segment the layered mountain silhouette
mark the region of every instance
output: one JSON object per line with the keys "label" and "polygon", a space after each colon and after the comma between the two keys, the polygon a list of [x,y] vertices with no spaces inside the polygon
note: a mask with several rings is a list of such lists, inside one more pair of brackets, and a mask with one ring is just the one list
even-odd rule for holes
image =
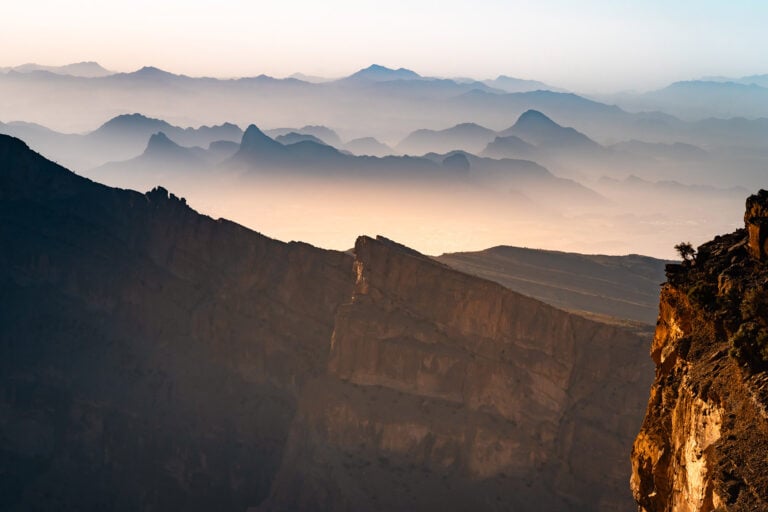
{"label": "layered mountain silhouette", "polygon": [[74,63],[61,66],[50,66],[33,63],[29,63],[17,66],[11,67],[0,68],[0,73],[7,73],[11,72],[22,73],[47,72],[59,75],[67,75],[77,77],[92,78],[108,76],[114,73],[104,68],[96,62],[89,61],[85,62]]}
{"label": "layered mountain silhouette", "polygon": [[661,110],[688,120],[697,121],[712,117],[719,118],[729,118],[738,117],[755,118],[768,116],[768,82],[763,75],[733,81],[711,80],[696,80],[677,82],[661,89],[640,94],[628,94],[609,97],[619,105],[631,111],[644,110]]}
{"label": "layered mountain silhouette", "polygon": [[398,177],[412,172],[439,171],[439,167],[429,160],[421,158],[401,157],[391,157],[378,158],[346,154],[331,146],[310,140],[303,140],[285,145],[271,138],[254,125],[250,125],[244,133],[238,152],[222,166],[246,171],[268,173],[275,169],[291,170],[297,173],[303,173],[318,176],[318,172],[337,174],[351,172],[357,176],[384,179]]}
{"label": "layered mountain silhouette", "polygon": [[561,126],[539,111],[533,110],[528,110],[521,115],[513,126],[500,132],[499,136],[516,136],[542,149],[562,149],[592,151],[600,149],[599,144],[573,128]]}
{"label": "layered mountain silhouette", "polygon": [[612,145],[611,148],[620,151],[659,158],[695,158],[702,159],[708,157],[708,152],[698,146],[678,142],[669,144],[659,143],[651,143],[635,140],[630,140]]}
{"label": "layered mountain silhouette", "polygon": [[289,133],[275,137],[276,141],[284,145],[294,144],[294,143],[307,141],[319,144],[326,144],[321,140],[313,135],[307,134],[303,134],[295,132],[289,132]]}
{"label": "layered mountain silhouette", "polygon": [[568,198],[575,204],[599,204],[606,201],[604,197],[574,181],[556,177],[545,168],[531,161],[511,159],[495,160],[461,152],[439,153],[429,153],[423,157],[395,156],[376,157],[355,155],[342,152],[330,146],[310,140],[305,140],[285,145],[269,137],[255,125],[251,125],[245,132],[239,149],[233,157],[219,165],[219,169],[237,170],[243,178],[263,176],[273,178],[300,175],[311,177],[315,179],[334,176],[353,181],[382,182],[394,181],[406,186],[419,184],[436,185],[454,182],[463,186],[481,186],[496,190],[507,190],[546,204],[556,205]]}
{"label": "layered mountain silhouette", "polygon": [[[274,164],[285,160],[286,162],[290,157],[290,149],[284,145],[268,136],[255,125],[251,124],[244,132],[238,152],[234,155],[233,159],[247,164],[251,162],[257,164],[261,163],[268,164]],[[323,144],[314,144],[319,147]],[[329,148],[332,152],[334,148]]]}
{"label": "layered mountain silhouette", "polygon": [[293,133],[301,135],[308,135],[317,138],[322,142],[337,148],[340,148],[343,144],[341,139],[337,133],[332,129],[328,127],[320,125],[307,125],[300,128],[280,128],[265,130],[265,133],[269,136],[273,138]]}
{"label": "layered mountain silhouette", "polygon": [[390,183],[406,187],[425,187],[429,190],[446,186],[476,194],[509,194],[509,199],[516,197],[515,202],[533,207],[537,203],[555,211],[588,205],[592,208],[607,204],[606,198],[575,181],[558,177],[536,162],[520,159],[493,159],[462,152],[430,153],[420,157],[386,155],[381,157],[366,155],[358,156],[346,150],[341,151],[310,135],[290,133],[273,139],[255,125],[251,125],[244,133],[240,144],[224,141],[213,142],[208,149],[182,146],[161,131],[153,135],[141,156],[126,160],[111,162],[90,171],[89,176],[120,186],[143,187],[170,179],[173,184],[186,177],[193,178],[196,186],[216,183],[225,176],[244,181],[243,186],[248,187],[263,179],[272,183],[299,178],[326,181],[332,179],[349,186]]}
{"label": "layered mountain silhouette", "polygon": [[215,126],[202,126],[198,128],[181,128],[170,124],[166,121],[145,116],[141,114],[125,114],[113,118],[104,123],[95,130],[85,134],[62,134],[37,125],[14,123],[0,125],[0,132],[21,137],[37,150],[63,163],[68,164],[80,169],[88,169],[110,161],[120,161],[129,159],[141,154],[151,136],[161,132],[180,145],[207,147],[214,141],[239,141],[243,133],[239,127],[231,123],[225,123]]}
{"label": "layered mountain silhouette", "polygon": [[454,150],[463,150],[475,153],[480,151],[495,135],[494,131],[473,123],[463,123],[447,129],[438,131],[425,129],[415,131],[409,135],[398,144],[396,148],[400,152],[412,154],[423,154],[429,152],[445,153]]}
{"label": "layered mountain silhouette", "polygon": [[541,112],[534,110],[529,110],[521,114],[514,126],[499,132],[471,123],[460,124],[445,130],[419,130],[408,135],[396,148],[400,151],[421,154],[428,152],[444,152],[454,150],[464,150],[475,153],[504,158],[521,158],[554,153],[561,155],[565,153],[597,154],[602,152],[602,147],[585,135],[572,128],[561,126]]}
{"label": "layered mountain silhouette", "polygon": [[482,152],[482,156],[486,156],[492,158],[521,158],[534,159],[537,153],[537,149],[535,145],[527,142],[519,137],[512,135],[506,136],[497,136],[493,141],[489,142]]}
{"label": "layered mountain silhouette", "polygon": [[527,92],[541,90],[547,90],[557,92],[565,92],[565,90],[555,87],[549,85],[540,81],[523,79],[501,75],[496,78],[491,80],[485,80],[482,82],[490,87],[502,90],[510,93]]}
{"label": "layered mountain silhouette", "polygon": [[[347,151],[341,138],[294,128],[277,135],[267,127],[301,127],[309,121],[338,128],[346,139],[370,137],[386,141],[399,141],[407,134],[428,127],[449,127],[468,122],[495,130],[506,126],[529,110],[539,111],[563,127],[570,127],[607,148],[523,152],[500,145],[483,152],[499,133],[479,147],[456,146],[409,149],[407,153],[422,154],[435,150],[443,155],[457,148],[496,158],[532,159],[559,175],[589,183],[605,174],[620,179],[632,174],[654,181],[665,179],[723,187],[735,182],[749,188],[762,184],[767,157],[763,148],[768,132],[768,120],[747,118],[683,120],[664,112],[643,110],[635,113],[578,95],[545,90],[511,93],[471,80],[422,78],[378,81],[338,81],[318,84],[263,76],[228,79],[183,76],[148,66],[137,71],[90,79],[44,72],[0,74],[0,108],[6,121],[22,118],[26,123],[8,122],[0,126],[1,132],[24,138],[34,148],[70,167],[85,171],[111,161],[124,161],[140,155],[151,135],[161,130],[181,146],[205,148],[217,140],[239,141],[243,132],[207,138],[175,133],[167,126],[148,126],[142,136],[124,138],[125,145],[80,138],[72,132],[81,133],[115,116],[116,112],[144,112],[151,119],[183,120],[186,124],[215,125],[223,120],[245,127],[255,120],[273,137],[291,132],[312,134],[335,148]],[[632,139],[651,144],[687,144],[704,149],[709,155],[701,159],[676,151],[669,157],[610,147]],[[746,106],[760,97],[737,93]],[[384,148],[368,148],[364,153],[382,157]],[[763,104],[755,104],[745,116],[754,117]],[[758,77],[735,86],[752,88]],[[712,86],[727,89],[728,84],[709,79]],[[688,94],[688,85],[675,84],[682,94]],[[711,96],[723,105],[727,98]],[[609,102],[630,107],[612,97]],[[697,87],[691,87],[692,97],[698,96]],[[733,169],[734,173],[722,173],[723,168]],[[517,137],[531,144],[522,134]]]}
{"label": "layered mountain silhouette", "polygon": [[[386,80],[340,80],[324,83],[310,83],[293,78],[281,79],[265,76],[225,79],[183,76],[148,66],[136,71],[95,78],[87,78],[43,72],[23,73],[0,73],[0,105],[5,121],[19,119],[70,132],[82,132],[115,115],[116,105],[122,111],[150,113],[152,118],[183,119],[196,124],[214,124],[223,118],[245,127],[256,118],[264,126],[301,126],[309,119],[342,128],[349,138],[374,137],[380,140],[395,140],[410,132],[427,127],[450,126],[469,121],[482,126],[502,127],[528,110],[544,112],[563,126],[570,126],[604,145],[634,139],[655,143],[681,142],[706,147],[710,145],[759,147],[768,132],[764,122],[754,119],[735,122],[705,119],[713,115],[724,117],[723,112],[712,112],[712,105],[731,105],[747,118],[758,116],[764,102],[758,76],[743,83],[725,83],[712,80],[703,85],[675,84],[660,95],[669,97],[669,104],[687,109],[686,105],[701,104],[702,108],[695,116],[686,114],[688,123],[668,114],[677,111],[664,107],[665,112],[651,111],[653,102],[631,104],[638,95],[606,96],[606,103],[617,103],[635,112],[573,94],[546,90],[509,92],[479,81],[441,79],[419,76],[416,72],[374,66],[359,72],[359,76],[382,77]],[[185,145],[208,145],[197,141],[183,141],[169,133],[170,137]],[[335,147],[341,147],[339,142],[311,133]],[[712,89],[734,92],[700,93]],[[170,93],[175,99],[171,102],[163,101]],[[66,104],[55,100],[66,96]],[[27,98],[21,103],[13,98]],[[167,129],[154,127],[153,132]]]}
{"label": "layered mountain silhouette", "polygon": [[202,126],[198,128],[181,128],[171,125],[165,121],[144,116],[140,114],[132,114],[118,116],[110,120],[94,131],[88,134],[92,138],[105,140],[111,143],[123,140],[131,141],[136,140],[146,140],[147,136],[157,132],[162,131],[181,144],[191,146],[206,146],[214,141],[225,140],[239,140],[243,133],[239,127],[231,123],[225,123],[215,126]]}
{"label": "layered mountain silhouette", "polygon": [[[76,175],[34,153],[20,140],[0,135],[0,335],[0,385],[6,390],[1,407],[0,509],[9,510],[52,509],[101,510],[118,506],[128,509],[239,510],[429,510],[453,508],[479,510],[613,510],[630,507],[626,457],[644,408],[652,370],[646,362],[646,341],[625,330],[569,314],[485,280],[464,274],[384,238],[359,237],[353,255],[273,240],[228,221],[200,215],[162,187],[143,193],[109,188]],[[261,153],[303,144],[284,146],[249,128],[241,145]],[[157,135],[150,150],[169,150],[168,141]]]}
{"label": "layered mountain silhouette", "polygon": [[207,151],[199,147],[184,147],[171,140],[164,132],[160,131],[150,137],[146,148],[140,156],[123,162],[112,162],[98,168],[97,172],[107,171],[112,172],[145,172],[149,171],[162,172],[193,173],[208,167],[215,162],[214,157],[209,155]]}
{"label": "layered mountain silhouette", "polygon": [[356,155],[369,156],[376,156],[381,157],[394,154],[396,150],[372,137],[363,137],[361,138],[353,139],[344,144],[343,148],[348,151]]}
{"label": "layered mountain silhouette", "polygon": [[768,87],[768,74],[762,74],[758,75],[751,75],[738,78],[721,76],[710,76],[701,78],[700,81],[713,82],[729,82],[747,85],[757,85],[763,87]]}

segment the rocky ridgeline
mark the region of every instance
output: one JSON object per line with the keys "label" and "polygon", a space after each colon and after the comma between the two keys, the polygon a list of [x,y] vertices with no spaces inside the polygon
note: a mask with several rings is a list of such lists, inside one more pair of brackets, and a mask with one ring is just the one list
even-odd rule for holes
{"label": "rocky ridgeline", "polygon": [[768,269],[766,265],[768,224],[768,192],[761,191],[747,199],[744,229],[716,238],[698,248],[697,254],[680,265],[668,265],[668,281],[662,288],[659,317],[651,353],[657,369],[645,420],[635,443],[632,456],[633,472],[631,483],[635,498],[644,512],[688,512],[768,510],[768,360]]}

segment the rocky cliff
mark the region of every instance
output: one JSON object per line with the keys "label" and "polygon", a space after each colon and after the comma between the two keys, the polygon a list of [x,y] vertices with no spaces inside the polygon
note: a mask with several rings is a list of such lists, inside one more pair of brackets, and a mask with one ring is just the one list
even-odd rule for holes
{"label": "rocky cliff", "polygon": [[618,510],[631,506],[626,481],[629,470],[626,458],[643,400],[640,389],[649,379],[649,366],[638,359],[639,338],[617,328],[593,322],[556,309],[485,280],[466,275],[386,239],[359,238],[355,248],[355,285],[351,301],[339,307],[331,342],[328,374],[313,384],[302,399],[289,439],[287,453],[269,501],[260,510]]}
{"label": "rocky cliff", "polygon": [[659,317],[651,352],[657,370],[644,423],[633,447],[631,487],[640,509],[647,512],[755,511],[768,509],[768,370],[768,268],[765,263],[768,216],[768,191],[748,198],[744,229],[714,239],[698,248],[698,254],[682,264],[667,266],[668,281],[662,289]]}
{"label": "rocky cliff", "polygon": [[40,157],[15,138],[0,137],[0,510],[25,510],[343,510],[614,510],[631,506],[626,455],[641,417],[652,369],[643,356],[647,342],[626,331],[571,315],[485,280],[463,274],[386,239],[359,238],[353,256],[297,243],[281,243],[229,222],[201,216],[161,187],[146,194],[109,188],[84,179]]}

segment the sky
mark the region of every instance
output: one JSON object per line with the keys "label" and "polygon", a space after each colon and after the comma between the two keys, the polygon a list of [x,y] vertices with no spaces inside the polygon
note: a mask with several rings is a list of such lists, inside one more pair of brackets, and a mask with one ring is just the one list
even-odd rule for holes
{"label": "sky", "polygon": [[768,25],[768,2],[761,0],[549,0],[527,1],[478,0],[400,0],[378,1],[352,0],[294,0],[290,2],[227,0],[109,0],[31,0],[5,3],[0,21],[0,67],[33,62],[50,65],[94,60],[116,71],[131,71],[147,65],[189,75],[225,77],[259,75],[286,76],[295,72],[332,77],[347,75],[372,63],[408,68],[429,76],[469,76],[481,79],[504,75],[540,80],[576,91],[593,92],[652,89],[674,81],[710,75],[739,76],[768,73],[768,40],[763,29]]}

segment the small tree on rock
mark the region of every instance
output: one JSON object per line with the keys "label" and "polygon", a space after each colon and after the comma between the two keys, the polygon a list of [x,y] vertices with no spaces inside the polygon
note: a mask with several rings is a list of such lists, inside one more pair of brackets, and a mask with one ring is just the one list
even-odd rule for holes
{"label": "small tree on rock", "polygon": [[696,252],[691,243],[689,242],[682,242],[674,246],[674,247],[680,255],[684,262],[691,264],[695,262],[696,256]]}

